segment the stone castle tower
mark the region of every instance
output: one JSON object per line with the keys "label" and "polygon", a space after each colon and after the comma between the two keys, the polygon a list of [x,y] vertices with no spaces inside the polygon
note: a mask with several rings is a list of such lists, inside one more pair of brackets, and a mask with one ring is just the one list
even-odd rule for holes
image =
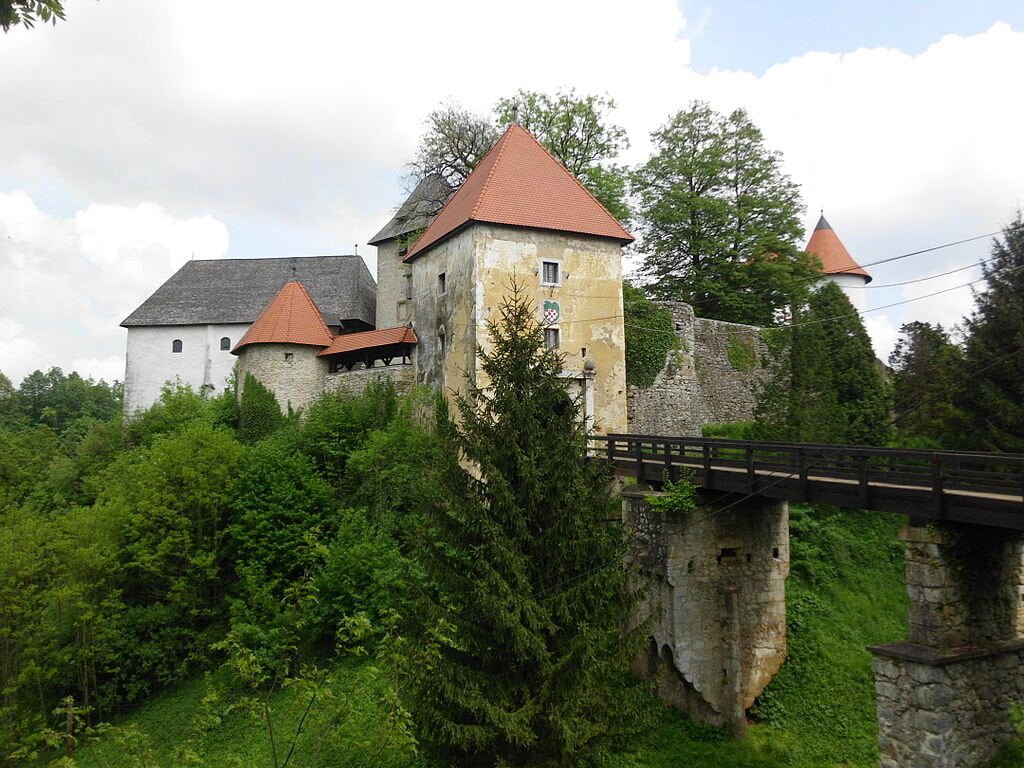
{"label": "stone castle tower", "polygon": [[825,277],[819,284],[826,282],[833,282],[840,286],[857,311],[863,312],[866,308],[866,292],[862,289],[873,279],[851,256],[829,223],[822,214],[804,250],[809,253],[818,257],[821,262]]}

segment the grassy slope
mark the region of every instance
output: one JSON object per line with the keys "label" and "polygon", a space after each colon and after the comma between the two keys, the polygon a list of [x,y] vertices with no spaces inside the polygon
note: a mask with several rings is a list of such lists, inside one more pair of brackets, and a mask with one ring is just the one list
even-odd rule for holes
{"label": "grassy slope", "polygon": [[[794,508],[791,515],[793,569],[788,585],[790,659],[762,697],[753,714],[760,720],[743,740],[726,739],[719,731],[694,724],[657,704],[657,724],[634,750],[607,760],[605,768],[708,768],[726,766],[741,768],[852,766],[877,766],[873,684],[866,645],[902,639],[905,631],[902,547],[895,537],[902,520],[894,516],[866,513],[810,511]],[[186,740],[207,685],[198,681],[158,697],[127,720],[151,739],[155,766],[174,766],[174,750]],[[272,766],[265,727],[244,713],[230,714],[201,741],[206,765]],[[292,765],[314,768],[362,764],[385,713],[370,697],[339,729],[338,750],[316,749],[314,736],[305,744]],[[283,691],[272,699],[282,733],[292,731],[305,701],[292,691]],[[92,753],[79,752],[82,768],[125,765],[111,739],[105,739]],[[408,764],[408,752],[389,748],[373,765]],[[351,663],[342,671],[358,681],[368,665]]]}

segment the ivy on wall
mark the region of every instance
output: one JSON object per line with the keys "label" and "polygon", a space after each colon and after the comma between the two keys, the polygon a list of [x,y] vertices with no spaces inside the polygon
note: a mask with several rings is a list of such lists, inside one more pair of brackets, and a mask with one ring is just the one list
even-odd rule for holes
{"label": "ivy on wall", "polygon": [[668,354],[679,347],[679,340],[675,330],[671,314],[668,310],[649,300],[639,289],[624,280],[623,289],[626,375],[628,384],[640,387],[651,386],[660,371],[664,368]]}
{"label": "ivy on wall", "polygon": [[747,372],[753,370],[757,364],[757,355],[753,336],[749,333],[739,333],[730,329],[726,345],[726,354],[732,368],[739,372]]}

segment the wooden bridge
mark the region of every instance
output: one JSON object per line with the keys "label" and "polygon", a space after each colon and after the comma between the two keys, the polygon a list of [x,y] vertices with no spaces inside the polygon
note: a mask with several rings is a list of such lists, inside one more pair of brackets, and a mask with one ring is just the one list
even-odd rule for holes
{"label": "wooden bridge", "polygon": [[1024,455],[1012,454],[933,451],[683,437],[615,434],[591,437],[596,452],[604,453],[619,474],[635,477],[639,482],[656,484],[688,477],[694,484],[707,489],[843,507],[894,512],[919,520],[957,522],[1024,531]]}

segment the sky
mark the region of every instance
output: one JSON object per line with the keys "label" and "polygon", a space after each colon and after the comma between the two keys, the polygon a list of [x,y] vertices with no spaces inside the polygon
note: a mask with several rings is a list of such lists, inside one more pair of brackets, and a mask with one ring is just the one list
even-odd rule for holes
{"label": "sky", "polygon": [[[513,6],[472,1],[342,3],[312,0],[290,15],[265,0],[97,0],[67,0],[67,21],[0,35],[0,369],[16,383],[30,371],[57,366],[109,381],[123,378],[126,331],[118,323],[190,258],[291,256],[359,252],[374,267],[375,250],[366,244],[403,199],[408,164],[428,111],[451,99],[481,112],[518,88],[549,91],[564,87],[611,96],[632,143],[623,160],[640,163],[650,151],[649,133],[697,98],[722,111],[745,107],[802,191],[808,235],[822,209],[854,258],[864,263],[1000,230],[1024,201],[1024,157],[1019,138],[1024,102],[1016,96],[1024,66],[1024,4],[1011,0],[862,2],[634,0],[627,7],[611,0],[521,0]],[[879,357],[886,358],[904,321],[956,323],[971,310],[976,268],[908,285],[867,289],[865,321]],[[988,238],[868,268],[878,285],[925,277],[977,262],[990,253]]]}

